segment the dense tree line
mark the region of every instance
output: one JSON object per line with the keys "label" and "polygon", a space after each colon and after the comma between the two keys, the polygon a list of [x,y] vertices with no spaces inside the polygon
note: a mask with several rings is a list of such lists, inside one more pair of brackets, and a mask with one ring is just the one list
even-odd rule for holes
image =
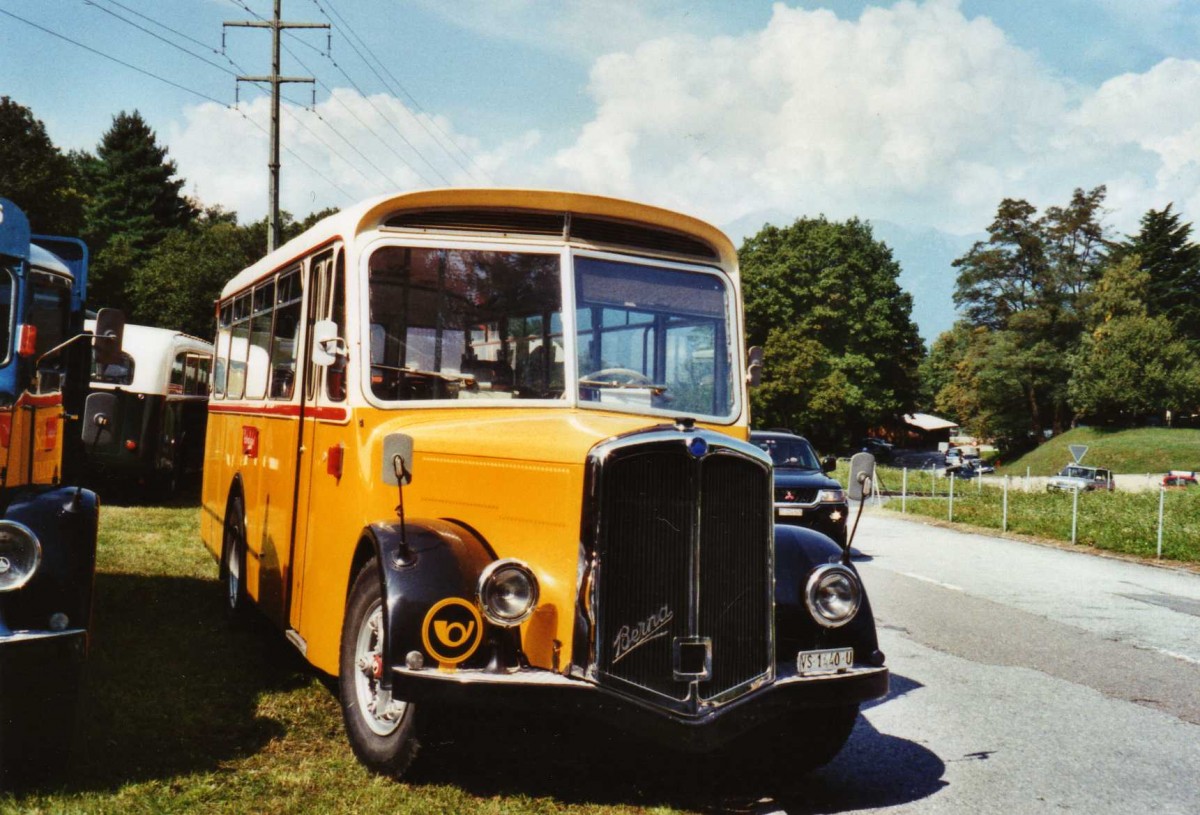
{"label": "dense tree line", "polygon": [[1009,448],[1023,448],[1079,422],[1113,425],[1133,425],[1196,413],[1200,405],[1200,247],[1191,241],[1191,224],[1183,223],[1171,206],[1145,213],[1137,234],[1111,240],[1102,226],[1105,187],[1075,191],[1068,205],[1048,207],[1040,216],[1027,200],[1003,199],[984,239],[955,262],[958,274],[954,301],[964,317],[937,339],[921,369],[925,405],[952,417],[977,435],[995,438]]}
{"label": "dense tree line", "polygon": [[924,352],[917,329],[911,318],[912,297],[898,287],[899,266],[886,245],[874,238],[870,225],[857,219],[836,223],[823,218],[800,218],[788,227],[767,226],[744,242],[739,254],[743,283],[748,342],[764,348],[763,384],[752,393],[753,419],[756,427],[786,427],[802,433],[826,450],[838,450],[874,428],[895,428],[905,413],[911,412],[918,395],[918,367]]}
{"label": "dense tree line", "polygon": [[[52,143],[43,125],[30,110],[7,97],[0,97],[0,192],[25,209],[35,232],[83,237],[91,254],[88,308],[111,306],[123,309],[131,322],[177,329],[210,340],[213,332],[213,304],[225,281],[266,253],[266,221],[239,225],[236,213],[204,208],[183,193],[185,182],[154,132],[137,111],[115,115],[111,127],[101,137],[94,154],[84,151],[64,153]],[[292,237],[329,212],[320,212],[299,223],[284,214],[284,239]]]}

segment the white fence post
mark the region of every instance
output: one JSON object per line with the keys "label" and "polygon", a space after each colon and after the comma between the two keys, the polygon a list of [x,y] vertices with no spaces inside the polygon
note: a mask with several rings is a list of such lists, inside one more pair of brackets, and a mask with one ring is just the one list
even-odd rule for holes
{"label": "white fence post", "polygon": [[1080,489],[1076,486],[1073,490],[1073,504],[1072,521],[1071,542],[1072,546],[1076,544],[1078,511],[1078,504]]}
{"label": "white fence post", "polygon": [[908,469],[906,466],[902,472],[902,514],[906,512],[907,475]]}
{"label": "white fence post", "polygon": [[949,483],[948,519],[951,523],[953,520],[953,509],[954,493],[955,475],[951,472]]}
{"label": "white fence post", "polygon": [[1026,493],[1030,492],[1030,468],[1028,465],[1025,477],[1025,481],[1024,490]]}
{"label": "white fence post", "polygon": [[1007,527],[1008,503],[1009,475],[1004,475],[1002,506],[1002,532],[1007,532]]}
{"label": "white fence post", "polygon": [[1160,487],[1160,498],[1158,512],[1157,550],[1157,558],[1161,560],[1162,556],[1164,517],[1165,487]]}

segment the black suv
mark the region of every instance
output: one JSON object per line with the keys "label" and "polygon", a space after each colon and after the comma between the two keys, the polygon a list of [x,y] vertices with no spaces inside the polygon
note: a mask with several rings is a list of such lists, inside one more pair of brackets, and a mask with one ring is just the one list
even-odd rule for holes
{"label": "black suv", "polygon": [[826,535],[841,546],[846,542],[847,496],[840,484],[825,474],[835,469],[836,461],[831,457],[821,461],[810,443],[802,437],[787,432],[767,431],[753,431],[750,442],[769,453],[774,465],[774,511],[776,523],[808,527]]}

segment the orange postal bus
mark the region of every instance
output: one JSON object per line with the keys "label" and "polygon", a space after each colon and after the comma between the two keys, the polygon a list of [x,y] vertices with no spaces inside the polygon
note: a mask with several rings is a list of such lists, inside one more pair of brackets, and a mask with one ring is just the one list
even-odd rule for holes
{"label": "orange postal bus", "polygon": [[204,472],[202,537],[218,563],[230,613],[257,606],[318,669],[337,676],[347,735],[358,758],[373,770],[400,776],[416,754],[427,712],[446,705],[586,713],[681,749],[707,751],[783,744],[789,772],[828,761],[848,738],[860,703],[885,695],[888,681],[868,602],[846,548],[812,529],[773,526],[772,460],[748,441],[747,365],[735,248],[720,231],[692,217],[627,201],[557,191],[437,190],[377,198],[332,215],[233,278],[220,297]]}

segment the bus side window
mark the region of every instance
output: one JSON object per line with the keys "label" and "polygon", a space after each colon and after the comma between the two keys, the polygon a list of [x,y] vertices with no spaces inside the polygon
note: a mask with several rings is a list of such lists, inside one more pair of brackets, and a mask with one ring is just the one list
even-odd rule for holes
{"label": "bus side window", "polygon": [[186,352],[180,352],[175,357],[172,364],[168,389],[168,394],[182,394],[186,393],[186,380],[185,367],[187,363],[188,355]]}
{"label": "bus side window", "polygon": [[[343,254],[339,251],[336,257],[332,283],[332,304],[330,317],[337,325],[337,336],[346,338],[344,282],[344,263]],[[326,369],[326,384],[327,396],[331,401],[340,402],[346,399],[346,371],[347,360],[345,356],[339,356],[335,362]]]}
{"label": "bus side window", "polygon": [[234,300],[232,317],[233,323],[230,344],[227,389],[227,396],[232,399],[241,399],[245,391],[247,360],[249,352],[250,326],[250,293],[244,293]]}
{"label": "bus side window", "polygon": [[300,327],[301,307],[301,291],[298,271],[293,270],[280,278],[270,359],[271,377],[270,395],[274,399],[290,399],[294,391],[298,335]]}
{"label": "bus side window", "polygon": [[218,313],[218,326],[217,339],[214,350],[214,366],[212,382],[212,395],[218,399],[224,396],[231,336],[230,337],[231,306],[228,301],[220,306]]}
{"label": "bus side window", "polygon": [[261,399],[266,396],[269,370],[269,358],[272,334],[275,302],[275,280],[270,280],[254,288],[250,341],[246,377],[246,398]]}

